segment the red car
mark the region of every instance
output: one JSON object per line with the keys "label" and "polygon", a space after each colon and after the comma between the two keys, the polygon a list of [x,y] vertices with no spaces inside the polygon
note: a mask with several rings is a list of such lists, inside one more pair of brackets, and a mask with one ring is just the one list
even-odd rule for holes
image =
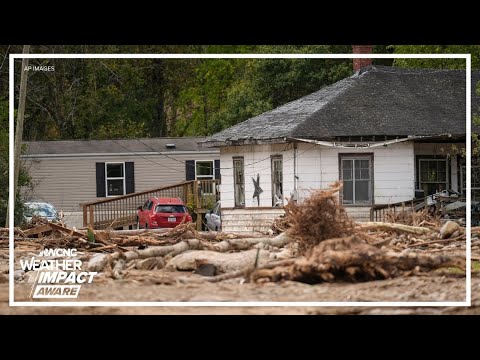
{"label": "red car", "polygon": [[188,212],[186,207],[180,198],[160,198],[152,197],[143,205],[138,208],[137,219],[137,228],[173,228],[183,222],[184,223],[191,222],[192,218]]}

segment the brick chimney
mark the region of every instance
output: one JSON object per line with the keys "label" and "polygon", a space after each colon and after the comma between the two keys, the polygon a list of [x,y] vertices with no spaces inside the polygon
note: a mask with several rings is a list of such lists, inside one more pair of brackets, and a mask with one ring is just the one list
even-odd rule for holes
{"label": "brick chimney", "polygon": [[[354,57],[353,62],[353,71],[356,72],[362,68],[363,68],[372,64],[372,60],[367,58],[363,58],[359,59]],[[372,54],[373,46],[371,45],[352,45],[353,54]]]}

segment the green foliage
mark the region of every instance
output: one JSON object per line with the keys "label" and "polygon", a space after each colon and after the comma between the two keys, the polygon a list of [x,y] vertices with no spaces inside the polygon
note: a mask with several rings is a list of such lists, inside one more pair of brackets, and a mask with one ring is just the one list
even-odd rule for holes
{"label": "green foliage", "polygon": [[[180,93],[175,104],[177,111],[176,125],[174,131],[175,135],[208,135],[219,131],[261,113],[310,93],[341,79],[351,74],[351,60],[323,59],[204,59],[199,61],[194,73],[194,81],[186,86]],[[259,53],[322,53],[347,52],[351,50],[349,46],[292,46],[258,46],[254,50]]]}
{"label": "green foliage", "polygon": [[[390,47],[396,54],[409,53],[420,53],[443,54],[471,54],[471,61],[472,69],[480,69],[480,45],[395,45]],[[393,65],[403,67],[419,67],[441,69],[465,69],[466,63],[464,59],[395,59]],[[472,157],[480,157],[480,136],[476,133],[472,131]],[[480,109],[472,107],[472,122],[474,126],[480,127]],[[472,91],[478,96],[480,96],[480,83],[477,83]]]}
{"label": "green foliage", "polygon": [[[8,106],[7,100],[0,100],[0,227],[5,226],[9,192],[9,147]],[[23,200],[18,190],[16,196],[14,220],[16,225],[20,225],[23,221],[23,211],[24,213]],[[19,186],[28,186],[30,183],[30,178],[27,171],[23,168],[21,168],[19,178]]]}
{"label": "green foliage", "polygon": [[[209,135],[338,81],[352,74],[352,59],[31,59],[31,65],[55,65],[55,72],[32,72],[29,78],[24,139],[29,140],[132,138],[136,137]],[[111,45],[57,45],[53,46],[33,46],[31,51],[37,53],[264,53],[351,53],[351,45],[129,45],[125,46]],[[472,68],[480,68],[480,45],[375,45],[373,53],[472,53]],[[393,65],[408,67],[464,68],[464,61],[452,59],[396,59]],[[21,53],[21,46],[8,47],[0,45],[0,50]],[[392,59],[373,59],[375,64],[392,65]],[[7,96],[7,83],[0,81],[0,96]],[[17,62],[15,71],[19,80],[20,63]]]}
{"label": "green foliage", "polygon": [[[471,54],[472,69],[480,69],[480,45],[392,45],[395,54],[406,54],[410,53],[414,54],[418,53],[435,54]],[[394,66],[407,67],[420,67],[427,68],[450,69],[465,69],[465,65],[466,63],[464,59],[394,59]]]}

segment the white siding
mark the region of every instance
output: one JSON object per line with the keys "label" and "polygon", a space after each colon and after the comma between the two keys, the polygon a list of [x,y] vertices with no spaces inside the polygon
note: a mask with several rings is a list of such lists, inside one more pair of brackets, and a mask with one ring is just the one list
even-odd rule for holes
{"label": "white siding", "polygon": [[414,166],[413,143],[401,143],[386,146],[367,149],[346,149],[321,146],[312,146],[312,144],[299,144],[297,165],[298,187],[300,200],[309,194],[309,190],[324,189],[339,179],[339,154],[350,154],[373,153],[374,199],[374,204],[387,204],[412,199],[414,195]]}
{"label": "white siding", "polygon": [[[267,207],[271,207],[271,171],[270,156],[280,151],[283,155],[284,196],[289,197],[294,193],[294,162],[296,166],[298,200],[303,200],[312,190],[325,189],[339,179],[339,155],[344,154],[373,154],[373,188],[374,204],[388,204],[411,200],[415,194],[415,155],[443,155],[447,149],[452,149],[451,144],[415,144],[411,142],[403,142],[386,146],[363,149],[343,149],[305,143],[298,143],[296,153],[296,161],[293,160],[293,145],[278,144],[274,145],[254,145],[225,147],[221,148],[222,180],[221,190],[222,208],[231,211],[225,218],[227,225],[225,229],[233,229],[234,216],[238,214],[238,228],[243,229],[248,226],[248,222],[253,223],[256,214],[265,213]],[[231,210],[234,206],[232,159],[235,156],[243,156],[245,165],[245,191],[246,209],[240,213],[236,210]],[[347,207],[348,214],[359,220],[369,220],[369,207],[359,207]],[[258,206],[256,200],[252,199],[254,189],[251,177],[255,177],[260,173],[260,184],[263,192],[260,196],[260,207],[264,209],[253,210]],[[451,173],[453,186],[457,185],[457,168],[456,161],[452,161]],[[265,215],[258,216],[263,219]]]}
{"label": "white siding", "polygon": [[273,208],[271,209],[261,209],[257,210],[245,209],[234,209],[222,210],[222,231],[227,232],[243,233],[250,232],[257,232],[266,233],[271,226],[274,220],[285,213],[282,208]]}
{"label": "white siding", "polygon": [[[296,153],[296,162],[293,158],[293,145],[255,145],[228,147],[221,148],[222,180],[221,190],[222,208],[227,210],[234,207],[233,178],[233,156],[243,156],[245,165],[245,187],[246,213],[238,218],[240,229],[245,228],[254,218],[253,211],[257,214],[263,213],[266,209],[254,210],[258,206],[256,200],[252,198],[254,190],[252,178],[260,173],[260,185],[264,192],[260,196],[260,208],[271,207],[271,171],[270,156],[280,151],[283,156],[284,197],[290,198],[294,192],[294,164],[296,164],[297,184],[297,194],[300,201],[309,195],[312,190],[325,189],[339,179],[339,154],[350,154],[373,153],[374,199],[374,204],[388,204],[412,199],[414,195],[415,174],[414,143],[402,143],[367,149],[343,149],[303,143],[298,143]],[[352,207],[347,210],[355,218],[366,221],[369,217],[369,207]],[[233,214],[226,217],[227,225],[224,229],[233,229]]]}
{"label": "white siding", "polygon": [[[245,182],[245,207],[272,207],[271,168],[271,155],[281,154],[283,157],[283,179],[284,183],[283,188],[284,196],[289,196],[293,189],[293,154],[292,145],[282,144],[276,144],[272,145],[254,145],[230,147],[222,147],[220,157],[222,182],[221,187],[221,194],[222,208],[234,208],[233,161],[234,156],[244,156]],[[260,204],[253,198],[254,186],[252,178],[257,179],[257,174],[260,174],[260,186],[263,191],[260,195]]]}

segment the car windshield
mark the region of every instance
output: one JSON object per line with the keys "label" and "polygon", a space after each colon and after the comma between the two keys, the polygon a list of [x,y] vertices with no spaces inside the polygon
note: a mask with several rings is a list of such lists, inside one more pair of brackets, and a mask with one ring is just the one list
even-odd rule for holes
{"label": "car windshield", "polygon": [[160,213],[185,213],[186,211],[185,207],[182,205],[157,205],[155,209],[155,212]]}
{"label": "car windshield", "polygon": [[25,215],[29,217],[31,217],[35,215],[37,216],[44,217],[54,217],[56,216],[56,212],[54,208],[50,205],[46,204],[26,204]]}

